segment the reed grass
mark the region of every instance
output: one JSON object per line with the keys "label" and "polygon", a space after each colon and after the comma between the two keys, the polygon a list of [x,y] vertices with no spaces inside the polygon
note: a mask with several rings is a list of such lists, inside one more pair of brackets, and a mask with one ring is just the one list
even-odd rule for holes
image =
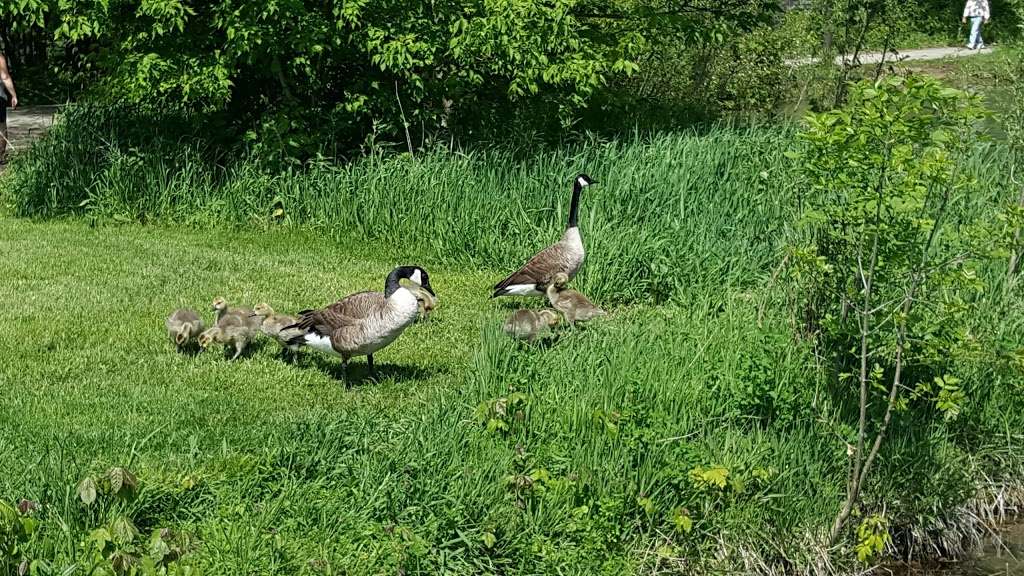
{"label": "reed grass", "polygon": [[[715,127],[705,131],[632,138],[626,141],[589,141],[539,152],[493,149],[461,153],[439,152],[415,158],[373,155],[341,166],[321,164],[269,174],[253,162],[240,161],[219,169],[208,160],[212,152],[177,132],[165,137],[159,130],[142,136],[126,130],[113,112],[72,109],[62,123],[25,157],[16,159],[3,194],[18,216],[40,217],[80,214],[97,221],[129,221],[315,229],[340,240],[404,243],[409,254],[429,256],[445,264],[513,268],[560,236],[567,217],[572,175],[585,171],[601,183],[585,192],[581,210],[581,228],[590,256],[578,282],[585,292],[608,302],[658,302],[695,297],[710,286],[750,286],[775,261],[786,230],[794,221],[804,192],[783,155],[791,143],[791,131],[780,127],[748,128]],[[977,206],[989,206],[1007,187],[1005,147],[981,145],[966,167],[975,178]],[[139,124],[160,125],[160,118]]]}

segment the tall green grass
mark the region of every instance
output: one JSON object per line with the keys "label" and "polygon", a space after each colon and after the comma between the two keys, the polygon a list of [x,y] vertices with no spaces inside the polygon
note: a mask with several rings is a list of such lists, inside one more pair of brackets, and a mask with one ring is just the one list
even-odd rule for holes
{"label": "tall green grass", "polygon": [[[791,131],[784,127],[744,128],[715,127],[707,131],[634,138],[627,141],[586,141],[560,148],[529,152],[493,149],[463,153],[440,152],[414,158],[373,155],[341,166],[321,164],[270,175],[253,162],[239,161],[221,169],[209,160],[210,150],[191,139],[176,125],[149,133],[142,129],[168,122],[161,118],[136,118],[88,108],[71,110],[61,124],[26,156],[17,159],[5,184],[5,197],[19,216],[43,217],[76,214],[103,221],[156,221],[197,225],[294,226],[314,229],[341,238],[401,245],[410,256],[427,255],[448,263],[511,270],[561,235],[567,215],[572,175],[585,171],[601,183],[584,192],[580,225],[590,256],[578,283],[585,292],[608,303],[693,298],[709,286],[744,286],[756,281],[775,259],[787,226],[794,222],[803,192],[784,154],[791,144]],[[988,205],[1006,189],[1006,158],[999,148],[980,146],[967,167],[977,178],[975,198]]]}

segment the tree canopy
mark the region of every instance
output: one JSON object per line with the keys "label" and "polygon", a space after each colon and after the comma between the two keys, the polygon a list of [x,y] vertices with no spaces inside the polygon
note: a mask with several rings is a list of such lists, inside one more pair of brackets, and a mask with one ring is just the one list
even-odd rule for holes
{"label": "tree canopy", "polygon": [[432,0],[420,3],[395,0],[338,0],[323,2],[293,0],[24,0],[0,5],[0,19],[12,22],[12,29],[43,28],[57,48],[73,55],[65,68],[87,78],[92,94],[110,100],[232,114],[233,124],[260,135],[270,130],[296,143],[314,121],[319,131],[350,139],[377,132],[398,135],[409,125],[431,132],[451,128],[461,117],[486,115],[497,107],[528,101],[532,107],[549,111],[550,120],[569,121],[608,81],[636,73],[643,55],[659,42],[693,43],[757,25],[779,9],[774,0],[681,0]]}

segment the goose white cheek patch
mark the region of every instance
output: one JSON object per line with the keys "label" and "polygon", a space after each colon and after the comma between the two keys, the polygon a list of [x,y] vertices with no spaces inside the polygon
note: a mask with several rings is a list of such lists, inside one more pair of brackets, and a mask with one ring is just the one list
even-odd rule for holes
{"label": "goose white cheek patch", "polygon": [[580,177],[577,180],[580,186],[585,187],[589,185],[587,181],[584,178]]}
{"label": "goose white cheek patch", "polygon": [[409,278],[413,282],[418,285],[422,285],[422,275],[420,270],[415,270]]}

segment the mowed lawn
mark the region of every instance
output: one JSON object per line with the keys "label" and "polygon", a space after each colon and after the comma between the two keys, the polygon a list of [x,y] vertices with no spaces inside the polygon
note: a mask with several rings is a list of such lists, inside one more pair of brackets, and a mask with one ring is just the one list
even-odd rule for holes
{"label": "mowed lawn", "polygon": [[487,296],[495,273],[446,269],[423,261],[441,302],[430,321],[412,326],[396,343],[378,354],[379,381],[369,381],[364,359],[351,362],[347,389],[338,360],[307,353],[294,366],[279,360],[277,343],[259,339],[249,357],[230,363],[216,350],[192,356],[176,353],[162,323],[175,307],[193,307],[212,323],[211,300],[222,295],[234,306],[267,302],[284,313],[325,305],[355,291],[383,289],[384,278],[394,265],[415,263],[399,254],[347,246],[296,233],[224,232],[208,233],[201,230],[130,227],[92,229],[80,224],[38,224],[4,219],[0,223],[0,278],[0,376],[4,383],[0,419],[7,423],[0,437],[8,449],[0,452],[3,468],[24,463],[33,446],[60,444],[73,448],[75,458],[124,459],[134,449],[143,461],[167,463],[215,448],[233,450],[263,446],[265,433],[302,422],[315,422],[336,413],[364,409],[411,409],[463,371],[488,311]]}

